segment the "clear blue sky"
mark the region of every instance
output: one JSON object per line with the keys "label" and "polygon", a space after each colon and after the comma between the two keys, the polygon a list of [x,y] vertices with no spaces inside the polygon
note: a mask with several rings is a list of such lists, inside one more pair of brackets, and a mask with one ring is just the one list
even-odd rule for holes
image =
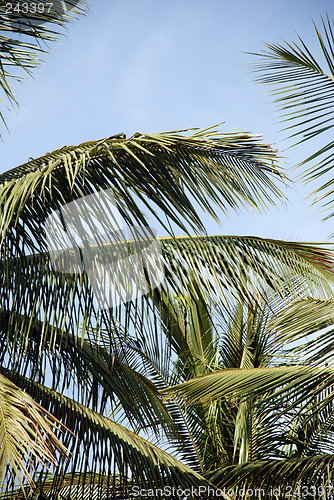
{"label": "clear blue sky", "polygon": [[[313,48],[316,44],[312,20],[318,21],[327,13],[334,19],[334,5],[332,0],[231,1],[221,0],[171,0],[167,2],[160,0],[92,0],[89,13],[71,26],[63,43],[50,45],[51,54],[35,73],[35,78],[18,87],[21,110],[7,114],[10,133],[4,133],[4,141],[0,145],[0,171],[5,171],[27,161],[29,157],[36,157],[60,147],[124,132],[129,136],[136,132],[157,132],[194,127],[204,128],[224,121],[223,130],[240,129],[263,134],[266,142],[273,143],[286,158],[284,163],[287,168],[301,160],[311,149],[283,151],[286,147],[274,107],[264,88],[252,82],[252,76],[246,68],[254,59],[244,52],[258,52],[262,47],[261,42],[279,42],[281,37],[288,41],[296,41],[296,31]],[[248,234],[301,241],[326,241],[330,233],[334,232],[334,220],[320,225],[321,215],[307,205],[305,194],[310,191],[310,186],[286,191],[292,203],[287,210],[272,211],[270,215],[232,214],[229,220],[222,217],[222,227],[218,227],[207,218],[207,231],[211,234]]]}

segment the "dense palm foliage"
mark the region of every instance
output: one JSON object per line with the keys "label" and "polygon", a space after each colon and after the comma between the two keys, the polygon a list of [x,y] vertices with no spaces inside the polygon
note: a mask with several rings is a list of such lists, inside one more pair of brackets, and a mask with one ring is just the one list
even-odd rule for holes
{"label": "dense palm foliage", "polygon": [[[86,274],[65,274],[52,269],[46,244],[45,221],[52,210],[72,200],[112,186],[125,222],[146,222],[134,199],[151,199],[148,209],[154,214],[157,207],[183,228],[187,224],[200,227],[200,221],[187,193],[213,214],[213,202],[220,203],[223,209],[237,206],[233,196],[244,199],[246,203],[256,206],[255,189],[262,178],[274,195],[281,195],[271,180],[272,173],[280,179],[280,172],[272,166],[273,152],[248,135],[215,135],[211,130],[185,137],[178,134],[113,138],[63,149],[31,162],[1,176],[2,236],[1,343],[1,361],[3,374],[32,397],[66,426],[62,431],[71,459],[55,472],[53,483],[38,466],[34,480],[40,487],[47,479],[48,488],[54,489],[68,470],[81,474],[77,482],[89,480],[91,485],[98,484],[106,488],[123,487],[130,478],[145,487],[170,483],[169,473],[175,485],[197,485],[202,479],[180,462],[114,422],[115,418],[125,419],[128,428],[149,430],[158,436],[162,432],[169,437],[179,433],[173,414],[159,396],[158,389],[162,389],[160,371],[156,374],[149,356],[144,364],[140,353],[145,353],[145,341],[157,360],[167,317],[161,315],[163,303],[154,292],[124,305],[100,312],[95,306]],[[280,294],[279,300],[318,290],[320,299],[329,294],[328,277],[332,275],[332,256],[324,250],[305,245],[236,237],[186,237],[161,239],[166,277],[159,292],[161,297],[185,296],[194,286],[222,311],[227,310],[236,296],[248,302],[263,296],[268,284]],[[82,453],[82,447],[100,450],[97,457]],[[187,206],[187,212],[176,213],[175,207]],[[285,286],[293,275],[294,283],[288,290]],[[239,175],[242,166],[246,171],[245,180]],[[10,471],[4,482],[10,487]],[[162,182],[153,186],[159,175]]]}
{"label": "dense palm foliage", "polygon": [[[288,179],[277,166],[276,153],[257,137],[244,133],[222,133],[211,129],[182,131],[152,135],[136,134],[129,139],[120,135],[57,150],[0,175],[1,275],[0,304],[0,384],[1,414],[0,455],[2,496],[21,498],[24,492],[46,498],[126,498],[135,487],[164,490],[164,486],[198,491],[199,486],[234,488],[241,486],[268,490],[276,485],[317,487],[331,484],[333,417],[332,418],[334,370],[325,364],[333,351],[331,338],[334,268],[334,255],[326,246],[235,236],[207,236],[198,210],[207,211],[214,219],[242,207],[261,210],[285,200],[279,188]],[[127,226],[159,223],[170,236],[158,239],[165,274],[157,287],[146,277],[148,293],[103,310],[97,306],[87,272],[63,272],[54,268],[47,243],[47,220],[52,213],[60,213],[65,205],[111,188],[119,213]],[[21,63],[27,69],[36,65],[28,59],[36,48],[19,44],[15,32],[8,52],[1,56],[11,65]],[[313,353],[314,342],[295,345],[296,339],[321,331],[321,339]],[[103,241],[103,250],[109,255],[115,253],[112,238]],[[11,77],[2,66],[3,90]],[[49,24],[33,34],[43,40]],[[101,249],[92,244],[89,255],[94,259]],[[177,228],[186,236],[173,235]],[[125,245],[133,252],[133,241]]]}

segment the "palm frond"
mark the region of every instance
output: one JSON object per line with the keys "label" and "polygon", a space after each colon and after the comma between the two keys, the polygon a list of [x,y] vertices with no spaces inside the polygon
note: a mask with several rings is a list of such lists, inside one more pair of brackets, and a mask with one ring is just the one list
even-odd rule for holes
{"label": "palm frond", "polygon": [[[116,491],[128,492],[129,488],[136,485],[144,489],[157,488],[164,490],[164,486],[188,488],[196,488],[200,485],[210,484],[204,478],[167,453],[115,422],[65,396],[12,372],[1,369],[6,376],[13,380],[23,388],[37,401],[63,423],[71,432],[64,431],[64,436],[63,440],[71,453],[71,460],[58,469],[53,476],[51,489],[50,481],[44,471],[36,472],[36,480],[38,484],[38,491],[42,493],[45,484],[46,491],[52,490],[54,494],[64,486],[63,479],[65,473],[75,464],[71,478],[67,477],[65,486],[75,485],[72,498],[81,498],[82,490],[78,489],[78,485],[87,485],[87,490],[98,498],[103,498],[107,491],[109,495]],[[95,477],[94,482],[87,484],[88,477]]]}
{"label": "palm frond", "polygon": [[36,466],[44,466],[47,470],[56,465],[59,454],[64,457],[67,451],[65,447],[59,440],[51,428],[55,419],[29,396],[4,376],[0,374],[0,491],[17,484],[22,489],[25,481],[30,489],[34,487],[33,477]]}
{"label": "palm frond", "polygon": [[316,367],[319,363],[323,364],[327,362],[331,363],[332,358],[334,351],[333,330],[334,320],[334,301],[330,299],[317,300],[310,297],[303,300],[294,302],[285,308],[276,316],[272,319],[270,327],[278,332],[277,335],[284,343],[292,343],[298,340],[298,345],[291,348],[291,354],[298,356],[310,365],[314,364]]}
{"label": "palm frond", "polygon": [[[150,294],[119,307],[100,312],[94,308],[93,295],[85,274],[65,274],[52,271],[47,253],[24,256],[3,262],[2,283],[0,298],[2,310],[0,320],[1,338],[13,364],[20,358],[19,353],[30,349],[32,358],[43,350],[54,353],[64,345],[68,351],[66,359],[70,362],[69,353],[74,352],[78,341],[82,349],[88,352],[85,341],[105,347],[112,356],[111,346],[115,344],[115,339],[124,340],[130,330],[150,336],[150,331],[159,331],[172,321],[171,297],[177,295],[195,299],[200,295],[208,308],[224,315],[241,296],[254,308],[254,300],[261,304],[269,289],[284,304],[298,298],[304,298],[312,294],[321,298],[332,296],[330,283],[333,279],[333,257],[331,252],[323,248],[305,244],[249,237],[231,236],[200,236],[195,237],[161,238],[162,258],[165,269],[165,283],[153,290],[160,307],[155,309]],[[176,336],[176,329],[181,327],[174,310],[174,338],[179,344],[180,349],[187,348],[187,343],[182,341],[182,331]],[[193,281],[189,287],[189,278]]]}
{"label": "palm frond", "polygon": [[302,178],[307,182],[315,180],[324,175],[328,177],[325,183],[314,190],[312,194],[320,193],[318,200],[326,200],[325,206],[330,209],[333,205],[333,182],[330,173],[334,163],[334,142],[329,138],[334,126],[334,39],[333,24],[327,14],[326,20],[322,19],[322,31],[314,25],[320,52],[323,56],[323,65],[316,61],[310,50],[299,36],[298,43],[265,44],[266,50],[256,55],[261,58],[254,68],[260,75],[257,80],[262,83],[274,87],[272,94],[282,111],[281,119],[288,124],[285,130],[293,132],[290,138],[300,138],[296,144],[324,135],[325,142],[327,136],[329,141],[324,143],[311,155],[298,164],[302,166],[308,163],[313,163],[303,174]]}
{"label": "palm frond", "polygon": [[280,367],[257,368],[247,369],[230,369],[220,370],[208,375],[204,375],[166,389],[162,393],[171,394],[181,394],[186,396],[188,402],[194,402],[209,403],[216,399],[226,397],[230,399],[231,403],[251,397],[266,396],[267,400],[289,391],[289,395],[291,398],[291,391],[304,393],[320,391],[321,384],[325,383],[330,387],[334,381],[334,371],[327,367],[322,368],[293,366],[282,366]]}
{"label": "palm frond", "polygon": [[15,233],[29,232],[30,239],[33,233],[39,244],[43,234],[40,227],[52,211],[69,202],[101,190],[112,189],[119,212],[128,224],[148,224],[138,204],[148,209],[151,216],[163,224],[170,235],[170,228],[156,211],[161,210],[167,218],[187,233],[186,223],[195,231],[204,229],[194,203],[208,212],[217,220],[214,204],[226,213],[231,209],[237,210],[243,205],[259,209],[284,197],[272,179],[285,180],[285,176],[275,165],[275,152],[256,137],[245,133],[225,134],[212,129],[205,131],[198,131],[188,136],[176,132],[152,135],[136,134],[128,140],[122,135],[97,141],[92,141],[73,147],[65,147],[0,175],[1,235],[9,234],[9,228],[16,228]]}
{"label": "palm frond", "polygon": [[[126,345],[119,346],[119,339],[115,339],[114,345],[107,349],[95,344],[94,338],[80,342],[65,330],[60,330],[51,326],[47,327],[37,320],[31,328],[29,338],[21,336],[11,340],[13,347],[7,350],[10,334],[7,321],[4,316],[0,314],[0,327],[2,331],[0,338],[0,344],[3,348],[0,358],[0,364],[20,373],[24,372],[30,378],[45,384],[45,380],[52,377],[52,387],[62,392],[72,385],[77,400],[103,413],[107,404],[113,408],[116,403],[121,405],[125,416],[134,427],[139,425],[148,426],[153,430],[157,430],[159,424],[167,428],[172,425],[171,419],[159,396],[158,391],[153,382],[131,367],[131,363]],[[24,316],[15,320],[15,328],[20,328],[24,323]]]}
{"label": "palm frond", "polygon": [[[0,100],[14,106],[18,104],[12,82],[21,82],[24,78],[24,74],[31,75],[32,70],[42,63],[41,57],[47,53],[46,42],[52,42],[58,40],[64,28],[79,14],[83,13],[87,5],[84,0],[66,0],[61,2],[41,2],[35,6],[22,2],[13,3],[9,2],[2,2],[0,6],[0,88],[5,99]],[[6,124],[4,114],[0,111],[0,118],[5,126]]]}

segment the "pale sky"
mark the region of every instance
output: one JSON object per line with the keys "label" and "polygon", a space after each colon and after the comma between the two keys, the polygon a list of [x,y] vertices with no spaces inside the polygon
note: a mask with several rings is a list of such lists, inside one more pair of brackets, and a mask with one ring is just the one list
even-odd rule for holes
{"label": "pale sky", "polygon": [[[17,85],[21,110],[7,113],[9,134],[4,131],[0,151],[0,172],[4,171],[60,147],[106,137],[123,132],[129,137],[136,132],[153,133],[195,127],[204,128],[224,121],[221,131],[236,129],[262,134],[265,142],[274,144],[285,157],[284,166],[289,169],[316,147],[311,145],[302,149],[285,151],[288,144],[284,142],[274,107],[264,88],[252,82],[252,76],[247,67],[256,59],[244,52],[259,52],[262,48],[262,42],[277,43],[282,38],[290,42],[297,40],[296,31],[312,50],[317,44],[311,20],[318,22],[327,13],[334,19],[334,3],[330,0],[252,0],[227,1],[223,0],[153,0],[91,0],[90,12],[69,27],[67,37],[62,43],[50,45],[51,54],[35,73],[35,79],[27,79],[25,85]],[[326,241],[330,233],[334,232],[334,219],[320,225],[321,213],[316,214],[314,207],[308,207],[305,197],[312,187],[305,188],[296,187],[285,191],[291,202],[288,210],[272,211],[270,215],[232,214],[229,221],[222,215],[220,228],[206,217],[207,233],[214,234],[258,235],[263,237],[305,241]]]}

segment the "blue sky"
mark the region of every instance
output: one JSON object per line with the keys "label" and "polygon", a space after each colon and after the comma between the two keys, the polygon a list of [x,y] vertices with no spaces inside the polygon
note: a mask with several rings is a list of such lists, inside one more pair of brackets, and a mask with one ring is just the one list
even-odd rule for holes
{"label": "blue sky", "polygon": [[[285,157],[284,165],[287,169],[305,157],[316,145],[309,145],[303,149],[285,151],[286,147],[274,107],[264,88],[252,82],[252,76],[247,67],[255,59],[246,52],[260,52],[263,42],[295,41],[297,31],[311,48],[317,46],[311,20],[318,22],[327,13],[334,19],[334,6],[331,0],[234,1],[216,0],[171,0],[167,3],[160,0],[91,0],[90,13],[69,27],[66,39],[60,44],[50,45],[51,54],[35,73],[35,79],[17,87],[21,110],[7,114],[10,133],[4,132],[0,150],[0,170],[4,171],[57,148],[124,132],[129,136],[136,132],[157,132],[194,127],[204,128],[225,121],[222,130],[238,129],[263,134],[265,142],[274,144]],[[222,228],[205,218],[208,233],[249,235],[303,241],[326,241],[330,233],[334,232],[334,222],[320,223],[321,215],[303,199],[311,188],[299,186],[285,191],[291,202],[288,209],[272,210],[269,215],[257,215],[252,213],[232,214],[229,220],[222,216]]]}

